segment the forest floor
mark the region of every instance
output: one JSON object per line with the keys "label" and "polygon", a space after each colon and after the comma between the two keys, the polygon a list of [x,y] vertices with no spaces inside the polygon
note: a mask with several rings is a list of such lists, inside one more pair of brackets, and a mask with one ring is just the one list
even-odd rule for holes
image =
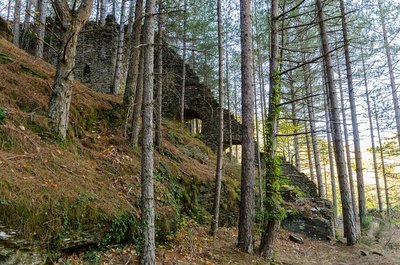
{"label": "forest floor", "polygon": [[[400,264],[400,226],[393,225],[381,227],[374,226],[368,236],[363,237],[360,244],[350,247],[341,241],[329,242],[310,239],[298,234],[304,239],[304,244],[298,244],[289,240],[290,232],[281,229],[278,236],[274,264],[297,265],[317,264],[332,265],[343,265],[370,264],[389,265]],[[258,256],[243,253],[236,248],[237,228],[220,228],[216,239],[208,235],[208,227],[191,224],[174,239],[175,243],[168,246],[158,246],[157,255],[158,264],[197,264],[201,265],[222,264],[269,264]],[[60,259],[58,264],[112,264],[119,265],[138,264],[138,258],[135,249],[131,244],[120,248],[115,247],[105,251],[97,252],[93,251]]]}

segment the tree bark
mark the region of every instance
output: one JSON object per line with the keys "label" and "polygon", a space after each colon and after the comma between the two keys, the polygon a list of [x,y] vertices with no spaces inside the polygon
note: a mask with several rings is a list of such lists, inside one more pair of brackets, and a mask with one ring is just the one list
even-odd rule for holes
{"label": "tree bark", "polygon": [[26,48],[27,44],[27,34],[30,27],[30,24],[31,12],[33,0],[26,0],[25,12],[23,30],[22,41],[22,45],[20,45],[24,48]]}
{"label": "tree bark", "polygon": [[135,7],[135,19],[133,25],[133,31],[131,39],[130,50],[131,48],[129,63],[128,72],[125,89],[123,100],[123,104],[127,109],[127,116],[133,111],[134,106],[135,94],[137,82],[138,77],[140,73],[138,72],[139,68],[139,65],[141,49],[137,47],[140,45],[141,33],[141,29],[142,25],[141,20],[143,9],[143,0],[137,0]]}
{"label": "tree bark", "polygon": [[342,136],[340,124],[339,112],[336,91],[334,80],[330,50],[328,39],[325,26],[325,17],[323,11],[323,5],[321,0],[316,0],[316,4],[318,13],[318,18],[320,33],[322,48],[326,69],[328,95],[332,124],[332,131],[334,150],[339,182],[341,196],[343,215],[344,223],[347,227],[347,245],[353,245],[357,243],[357,229],[350,197],[350,190],[348,181],[348,177],[346,173]]}
{"label": "tree bark", "polygon": [[361,224],[361,228],[363,228],[366,220],[366,204],[363,173],[360,141],[358,123],[354,92],[353,84],[352,69],[352,64],[350,56],[348,35],[347,32],[347,26],[345,9],[344,0],[340,0],[341,19],[342,23],[342,29],[344,44],[344,49],[346,65],[347,79],[349,97],[353,131],[353,135],[355,158],[356,165],[357,185],[358,191],[359,213],[360,220]]}
{"label": "tree bark", "polygon": [[101,4],[100,5],[100,26],[104,26],[105,25],[106,13],[106,0],[99,0]]}
{"label": "tree bark", "polygon": [[76,47],[79,33],[89,17],[91,9],[93,4],[93,0],[83,0],[77,10],[70,9],[66,0],[54,0],[53,5],[61,23],[60,31],[61,49],[57,59],[57,64],[51,98],[49,105],[48,114],[50,126],[51,130],[61,136],[65,141],[67,132],[69,112],[71,102],[72,90],[73,72],[75,65]]}
{"label": "tree bark", "polygon": [[185,96],[186,76],[186,42],[187,12],[187,0],[184,0],[184,8],[183,29],[183,36],[182,43],[183,41],[182,58],[182,84],[181,88],[180,109],[180,127],[182,131],[184,128],[184,120],[185,100]]}
{"label": "tree bark", "polygon": [[142,127],[143,134],[142,139],[141,179],[141,198],[142,224],[144,231],[144,239],[140,262],[143,265],[151,265],[156,264],[155,249],[155,217],[154,194],[153,171],[154,163],[153,152],[153,113],[154,101],[153,97],[154,77],[154,28],[155,0],[146,0],[146,14],[144,24],[144,36],[143,40],[144,48],[143,62],[144,66],[143,71],[143,104]]}
{"label": "tree bark", "polygon": [[13,27],[13,31],[12,29],[13,35],[13,44],[19,47],[20,41],[20,22],[21,4],[21,0],[15,0],[14,10]]}
{"label": "tree bark", "polygon": [[354,182],[352,166],[352,161],[350,151],[349,139],[349,135],[347,127],[346,114],[346,110],[344,101],[344,97],[343,88],[341,80],[341,73],[339,63],[339,59],[337,55],[337,69],[339,82],[339,86],[341,102],[341,110],[343,123],[343,127],[345,142],[345,147],[346,157],[347,167],[349,178],[351,197],[352,201],[353,211],[356,216],[357,210],[356,196],[355,193]]}
{"label": "tree bark", "polygon": [[36,37],[35,40],[35,56],[39,58],[43,58],[44,43],[45,29],[46,9],[47,9],[46,0],[38,0],[37,5],[36,13],[35,32]]}
{"label": "tree bark", "polygon": [[121,76],[123,60],[123,54],[125,29],[125,18],[126,0],[122,0],[121,3],[121,12],[119,29],[118,36],[117,55],[116,59],[114,75],[113,80],[113,84],[111,93],[115,95],[118,94],[119,90],[120,90]]}
{"label": "tree bark", "polygon": [[293,142],[295,158],[295,165],[296,169],[300,172],[301,170],[301,166],[299,148],[299,140],[297,135],[296,134],[298,131],[297,126],[298,128],[298,121],[296,117],[297,110],[296,107],[296,103],[294,102],[295,98],[295,92],[292,82],[290,85],[292,101],[291,108],[292,123],[294,127],[295,128],[293,133],[295,134],[293,138]]}
{"label": "tree bark", "polygon": [[305,128],[305,134],[307,150],[308,164],[310,173],[310,177],[311,181],[315,182],[315,177],[313,167],[312,157],[311,150],[310,142],[309,138],[307,122],[306,121],[304,126]]}
{"label": "tree bark", "polygon": [[280,212],[280,202],[278,186],[279,178],[278,168],[279,166],[276,157],[276,148],[277,142],[276,135],[278,131],[279,106],[281,98],[281,82],[279,58],[279,29],[278,25],[279,21],[278,16],[278,0],[273,0],[271,3],[271,42],[270,65],[270,71],[269,75],[270,89],[268,114],[266,128],[266,134],[265,153],[266,157],[265,162],[266,178],[266,210],[269,214],[267,217],[267,223],[261,239],[260,248],[260,253],[266,260],[271,261],[273,257],[276,239],[280,224],[281,219]]}
{"label": "tree bark", "polygon": [[252,43],[251,0],[240,0],[240,17],[241,39],[241,57],[242,103],[242,143],[241,196],[239,216],[238,243],[239,249],[248,253],[253,253],[254,210],[255,206],[254,183],[255,183],[254,172],[254,111],[253,80],[253,60]]}
{"label": "tree bark", "polygon": [[218,131],[219,131],[218,136],[217,160],[216,167],[216,173],[215,188],[213,208],[213,214],[211,224],[211,235],[215,237],[218,228],[219,214],[221,192],[222,178],[223,155],[224,133],[224,78],[223,74],[224,58],[223,59],[224,54],[223,45],[222,34],[223,34],[222,30],[221,0],[217,0],[217,13],[218,35],[218,56],[219,62],[218,69],[219,100]]}
{"label": "tree bark", "polygon": [[156,149],[160,151],[162,150],[162,130],[161,132],[162,126],[162,102],[163,80],[163,45],[162,47],[163,41],[163,18],[162,14],[164,9],[163,10],[163,5],[162,0],[158,0],[159,13],[158,18],[158,52],[156,62],[156,68],[158,72],[156,76],[157,91],[156,102],[156,116],[155,120],[156,124],[155,143]]}
{"label": "tree bark", "polygon": [[[139,72],[138,74],[136,88],[134,104],[133,109],[132,122],[131,143],[132,147],[136,148],[138,146],[140,127],[139,121],[142,110],[143,89],[143,85],[144,57],[144,53],[143,48],[142,46],[142,51],[140,55],[139,64]],[[145,35],[144,31],[141,37],[143,37],[140,39],[144,39]],[[144,44],[143,40],[141,43]]]}

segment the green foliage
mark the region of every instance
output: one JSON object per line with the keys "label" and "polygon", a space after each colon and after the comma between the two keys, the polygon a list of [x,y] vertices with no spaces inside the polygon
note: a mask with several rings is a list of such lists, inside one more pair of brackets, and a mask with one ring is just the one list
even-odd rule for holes
{"label": "green foliage", "polygon": [[6,116],[6,111],[0,107],[0,125],[2,125],[6,122],[5,121],[7,114]]}
{"label": "green foliage", "polygon": [[102,257],[98,255],[97,251],[95,250],[90,250],[86,252],[84,256],[85,264],[89,265],[93,265],[102,264]]}
{"label": "green foliage", "polygon": [[0,64],[5,64],[13,62],[13,58],[12,60],[8,55],[1,53],[0,54]]}
{"label": "green foliage", "polygon": [[110,226],[108,230],[104,235],[102,240],[101,240],[99,245],[102,247],[113,244],[120,244],[130,242],[134,243],[135,246],[140,249],[143,243],[142,237],[140,232],[141,230],[141,225],[140,221],[134,216],[130,214],[126,213],[112,219]]}
{"label": "green foliage", "polygon": [[179,135],[172,131],[170,131],[167,133],[167,137],[171,143],[175,144],[176,145],[183,145],[184,143],[183,138]]}
{"label": "green foliage", "polygon": [[47,79],[46,75],[36,70],[34,70],[31,68],[23,64],[20,64],[21,72],[25,73],[26,74],[31,75],[35,77],[37,77],[41,79]]}

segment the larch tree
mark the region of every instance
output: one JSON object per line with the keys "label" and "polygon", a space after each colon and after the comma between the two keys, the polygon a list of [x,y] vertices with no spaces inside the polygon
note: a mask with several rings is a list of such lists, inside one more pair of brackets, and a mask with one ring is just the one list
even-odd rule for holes
{"label": "larch tree", "polygon": [[240,18],[241,40],[241,65],[242,99],[242,157],[241,180],[241,192],[239,216],[238,243],[239,250],[249,253],[253,253],[253,237],[255,210],[255,202],[254,185],[255,181],[254,170],[254,162],[255,156],[254,151],[254,118],[253,67],[252,33],[251,6],[251,0],[240,0]]}
{"label": "larch tree", "polygon": [[213,215],[212,217],[210,234],[215,237],[218,228],[220,205],[221,192],[222,180],[222,176],[224,141],[224,73],[224,68],[223,70],[224,62],[224,55],[222,35],[222,21],[221,0],[217,0],[217,7],[218,49],[218,81],[219,93],[218,126],[218,141],[217,154],[216,173],[215,186],[213,206]]}
{"label": "larch tree", "polygon": [[143,52],[144,54],[143,59],[144,63],[143,72],[143,92],[142,137],[141,175],[141,211],[144,239],[141,255],[140,264],[145,265],[151,265],[156,264],[155,249],[155,217],[154,194],[153,171],[154,166],[153,125],[153,115],[154,101],[153,97],[154,77],[154,30],[155,0],[146,0],[146,13],[144,23],[144,36],[143,40],[144,48]]}
{"label": "larch tree", "polygon": [[60,22],[60,48],[57,59],[56,72],[52,89],[52,93],[48,110],[48,114],[51,130],[60,135],[62,139],[66,139],[66,135],[68,126],[69,111],[72,97],[72,83],[74,79],[73,70],[74,72],[75,64],[76,50],[79,33],[90,15],[93,3],[93,0],[82,0],[78,8],[75,1],[71,8],[66,0],[54,0],[53,3],[54,10]]}
{"label": "larch tree", "polygon": [[353,245],[357,243],[357,228],[350,196],[350,191],[348,177],[346,173],[345,160],[339,114],[337,94],[334,82],[332,63],[330,52],[331,52],[326,29],[325,22],[325,18],[322,1],[320,0],[316,0],[318,20],[322,49],[326,71],[328,98],[329,106],[331,114],[333,143],[340,190],[343,215],[343,221],[347,232],[346,236],[348,245]]}

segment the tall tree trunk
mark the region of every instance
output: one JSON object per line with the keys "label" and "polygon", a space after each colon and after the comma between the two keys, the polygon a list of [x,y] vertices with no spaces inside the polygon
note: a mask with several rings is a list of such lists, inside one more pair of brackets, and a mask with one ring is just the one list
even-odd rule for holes
{"label": "tall tree trunk", "polygon": [[97,1],[101,1],[100,8],[100,25],[103,26],[105,25],[106,13],[106,0],[99,0]]}
{"label": "tall tree trunk", "polygon": [[381,25],[383,33],[385,51],[386,53],[387,64],[389,72],[391,88],[394,107],[395,113],[395,118],[397,131],[397,135],[399,146],[400,144],[400,107],[398,102],[397,87],[395,78],[394,73],[392,58],[391,52],[390,49],[386,26],[386,22],[382,7],[382,1],[378,0],[378,2],[380,17]]}
{"label": "tall tree trunk", "polygon": [[225,67],[226,75],[226,87],[227,101],[228,113],[229,113],[228,118],[228,122],[229,140],[229,161],[232,161],[233,144],[232,133],[232,127],[231,108],[230,88],[229,81],[229,65],[228,48],[228,44],[227,46],[228,40],[228,32],[226,29],[226,41],[225,39],[226,47],[225,51],[226,65],[226,69]]}
{"label": "tall tree trunk", "polygon": [[13,28],[12,33],[13,31],[13,44],[19,47],[20,39],[20,22],[21,4],[21,0],[16,0],[15,2],[14,9]]}
{"label": "tall tree trunk", "polygon": [[[127,35],[130,37],[132,37],[132,34],[134,25],[135,7],[134,0],[129,0],[129,7],[128,22]],[[161,13],[160,16],[162,15]]]}
{"label": "tall tree trunk", "polygon": [[22,41],[22,45],[20,45],[24,48],[26,48],[27,44],[27,34],[30,27],[30,19],[32,14],[31,13],[32,6],[33,0],[26,0],[25,12],[23,30]]}
{"label": "tall tree trunk", "polygon": [[362,229],[365,223],[366,219],[366,203],[365,194],[363,173],[361,152],[359,131],[358,124],[356,107],[353,84],[352,69],[352,64],[350,56],[348,35],[344,0],[340,0],[341,19],[342,23],[342,29],[344,44],[344,49],[346,65],[347,79],[349,97],[351,113],[352,121],[353,135],[355,158],[356,165],[357,185],[358,193],[359,211],[359,215]]}
{"label": "tall tree trunk", "polygon": [[308,127],[306,121],[304,126],[305,128],[305,133],[306,143],[307,151],[308,163],[310,174],[310,178],[312,182],[315,182],[315,177],[313,167],[312,156],[310,143],[308,131]]}
{"label": "tall tree trunk", "polygon": [[125,27],[125,18],[126,0],[122,0],[121,3],[121,12],[119,29],[118,36],[117,55],[116,59],[114,75],[113,80],[113,84],[111,93],[115,95],[119,93],[121,81],[121,76],[123,60],[124,39],[125,39],[124,35]]}
{"label": "tall tree trunk", "polygon": [[141,179],[141,198],[142,224],[144,231],[144,239],[141,256],[140,264],[145,265],[151,265],[156,264],[155,249],[155,217],[154,194],[153,172],[154,160],[153,155],[154,151],[153,144],[153,113],[154,101],[153,97],[154,77],[154,28],[155,0],[146,0],[146,14],[144,24],[144,35],[143,42],[145,46],[143,59],[144,63],[143,76],[143,104],[142,127],[143,134],[142,139]]}
{"label": "tall tree trunk", "polygon": [[314,113],[314,109],[312,96],[313,94],[311,82],[310,78],[311,78],[308,67],[304,67],[308,69],[307,70],[304,77],[305,79],[305,85],[307,92],[307,104],[309,120],[311,135],[311,139],[313,150],[317,181],[318,191],[320,197],[323,198],[325,195],[322,178],[322,174],[320,162],[318,143],[317,142],[316,129]]}
{"label": "tall tree trunk", "polygon": [[279,30],[278,25],[279,21],[278,16],[278,0],[272,0],[271,5],[271,42],[270,65],[270,69],[269,80],[270,84],[269,107],[266,129],[265,157],[266,183],[266,210],[270,213],[267,218],[267,223],[261,239],[260,248],[260,253],[266,260],[271,261],[273,257],[275,243],[281,220],[281,210],[278,186],[279,177],[279,165],[276,156],[276,146],[277,142],[276,135],[278,131],[279,106],[281,98],[281,82],[279,58]]}
{"label": "tall tree trunk", "polygon": [[156,68],[158,71],[156,78],[157,89],[156,106],[156,116],[155,120],[156,124],[155,143],[156,149],[160,151],[162,150],[162,130],[161,132],[162,126],[162,102],[163,80],[163,18],[162,14],[164,9],[163,10],[163,5],[162,0],[158,0],[159,13],[158,18],[158,52],[156,62]]}
{"label": "tall tree trunk", "polygon": [[340,124],[339,112],[336,91],[334,80],[330,50],[328,39],[325,26],[325,16],[323,12],[322,0],[316,0],[316,2],[318,13],[318,18],[322,47],[326,69],[328,97],[331,115],[332,127],[332,131],[334,150],[340,188],[342,205],[344,224],[347,228],[347,245],[353,245],[357,243],[357,228],[354,216],[353,208],[351,203],[349,183],[348,182],[348,177],[346,173],[342,136]]}
{"label": "tall tree trunk", "polygon": [[355,214],[358,212],[357,209],[356,197],[354,185],[354,181],[352,167],[352,161],[350,152],[349,137],[348,128],[347,130],[346,110],[344,101],[344,97],[343,88],[341,80],[341,73],[339,63],[339,58],[336,53],[337,65],[337,69],[338,75],[341,104],[341,110],[343,123],[343,127],[345,142],[346,159],[349,178],[350,188],[352,203],[353,211]]}
{"label": "tall tree trunk", "polygon": [[[143,82],[144,60],[144,53],[143,48],[142,46],[142,52],[140,53],[139,66],[139,71],[137,79],[136,89],[133,109],[132,122],[132,127],[131,136],[130,140],[132,147],[138,147],[138,146],[140,127],[139,121],[142,110],[143,90]],[[140,39],[144,39],[145,35],[144,31]],[[141,41],[142,45],[145,42]]]}
{"label": "tall tree trunk", "polygon": [[111,0],[112,4],[112,14],[115,20],[116,20],[116,0]]}
{"label": "tall tree trunk", "polygon": [[141,20],[143,9],[143,0],[137,0],[135,6],[135,19],[133,25],[133,30],[131,39],[130,50],[130,56],[129,63],[128,72],[123,100],[124,105],[127,109],[127,116],[133,111],[134,106],[135,94],[137,82],[138,77],[140,73],[138,72],[139,68],[139,65],[141,49],[139,48],[141,36],[141,29],[142,25]]}
{"label": "tall tree trunk", "polygon": [[43,58],[44,42],[45,30],[46,10],[47,9],[46,0],[38,0],[37,3],[36,15],[35,30],[35,36],[36,34],[35,43],[35,56],[39,58]]}
{"label": "tall tree trunk", "polygon": [[9,21],[10,20],[11,10],[11,6],[12,0],[10,0],[8,1],[7,10],[7,15],[6,20]]}
{"label": "tall tree trunk", "polygon": [[363,51],[361,51],[362,62],[363,72],[364,84],[366,93],[367,105],[368,116],[369,120],[370,132],[371,141],[372,149],[373,161],[374,171],[376,184],[378,203],[380,213],[381,212],[383,212],[383,205],[381,192],[379,178],[377,162],[376,154],[376,150],[374,136],[374,127],[372,117],[372,113],[370,101],[369,92],[366,73]]}
{"label": "tall tree trunk", "polygon": [[384,158],[383,151],[383,147],[380,132],[380,128],[378,114],[376,104],[374,101],[374,106],[375,118],[377,129],[377,133],[379,145],[380,154],[382,171],[383,176],[384,180],[384,184],[386,201],[386,210],[387,218],[390,220],[391,211],[390,206],[389,190],[388,189],[387,177]]}
{"label": "tall tree trunk", "polygon": [[242,108],[242,143],[241,196],[239,216],[238,245],[240,250],[249,253],[253,252],[254,211],[255,205],[254,185],[255,181],[254,172],[254,114],[253,73],[252,31],[251,14],[251,0],[240,0],[240,17],[241,39],[241,52]]}
{"label": "tall tree trunk", "polygon": [[180,109],[180,127],[182,131],[184,128],[184,119],[185,101],[186,71],[186,42],[187,12],[187,0],[184,0],[184,9],[183,30],[183,36],[182,43],[183,41],[182,60],[182,84],[181,88]]}
{"label": "tall tree trunk", "polygon": [[78,9],[74,10],[70,9],[66,0],[54,0],[53,5],[59,17],[61,25],[60,30],[60,38],[61,42],[60,46],[61,50],[57,59],[57,64],[51,98],[49,105],[48,112],[49,121],[51,129],[62,137],[62,139],[66,139],[69,111],[71,102],[72,90],[73,72],[75,65],[76,47],[79,33],[89,17],[91,9],[93,4],[93,0],[82,0]]}
{"label": "tall tree trunk", "polygon": [[292,103],[291,105],[291,109],[292,123],[294,127],[295,128],[293,134],[294,132],[293,142],[295,158],[295,165],[296,169],[300,172],[301,170],[301,166],[299,148],[299,141],[298,137],[296,133],[298,132],[298,121],[296,115],[297,112],[295,100],[295,91],[292,83],[290,84],[291,96]]}
{"label": "tall tree trunk", "polygon": [[216,166],[216,173],[215,188],[213,208],[213,214],[211,224],[211,235],[215,237],[218,228],[219,214],[221,192],[222,178],[223,155],[224,127],[224,79],[223,72],[224,60],[223,55],[224,57],[222,34],[223,34],[222,29],[221,0],[217,0],[217,13],[218,35],[218,56],[219,62],[218,69],[219,100],[218,118],[219,124],[218,132],[219,130],[218,139],[217,159]]}
{"label": "tall tree trunk", "polygon": [[332,148],[332,143],[331,134],[333,125],[332,124],[330,120],[328,106],[328,102],[326,94],[324,97],[325,101],[325,118],[327,134],[328,152],[330,170],[331,182],[332,197],[333,207],[333,214],[335,226],[339,225],[338,224],[338,214],[337,195],[336,188],[335,171],[334,158]]}

